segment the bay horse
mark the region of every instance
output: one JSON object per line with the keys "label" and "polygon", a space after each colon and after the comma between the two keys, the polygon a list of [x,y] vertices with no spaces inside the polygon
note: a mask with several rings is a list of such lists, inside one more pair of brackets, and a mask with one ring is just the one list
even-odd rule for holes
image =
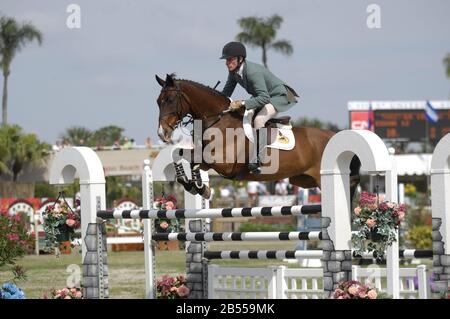
{"label": "bay horse", "polygon": [[[194,148],[199,147],[203,149],[212,141],[204,139],[203,132],[207,129],[216,129],[222,132],[223,154],[233,153],[234,161],[218,162],[205,161],[202,156],[201,163],[195,164],[191,162],[192,179],[188,178],[184,172],[182,165],[174,162],[176,174],[176,180],[182,184],[186,190],[194,194],[199,194],[206,198],[210,198],[210,189],[201,181],[200,169],[204,170],[213,169],[224,178],[257,181],[273,181],[288,178],[291,184],[304,188],[312,188],[321,186],[320,168],[322,155],[328,142],[335,132],[318,128],[302,127],[292,127],[295,138],[295,146],[291,151],[279,150],[279,166],[277,170],[269,174],[251,174],[247,169],[251,147],[250,141],[245,137],[245,143],[230,143],[225,140],[226,134],[226,129],[242,129],[244,109],[240,109],[236,112],[227,112],[230,102],[229,98],[214,89],[190,80],[176,79],[174,75],[167,75],[165,80],[155,76],[157,81],[162,88],[157,101],[159,108],[159,123],[158,134],[164,143],[172,143],[172,133],[182,122],[186,115],[190,115],[192,119],[201,121],[202,127],[201,140],[194,144]],[[351,188],[351,199],[359,182],[359,169],[361,165],[359,159],[355,156],[350,164]],[[238,156],[244,156],[245,162],[236,160]]]}

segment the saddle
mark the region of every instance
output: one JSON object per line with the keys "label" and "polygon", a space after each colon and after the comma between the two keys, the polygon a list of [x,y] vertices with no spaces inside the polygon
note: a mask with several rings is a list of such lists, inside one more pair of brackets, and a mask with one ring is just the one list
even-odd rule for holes
{"label": "saddle", "polygon": [[[291,116],[280,116],[282,117],[272,118],[266,122],[265,127],[269,129],[267,137],[267,147],[279,149],[284,150],[290,150],[294,148],[295,144],[295,137],[292,130],[292,126],[290,122]],[[255,115],[258,112],[253,109],[251,110],[245,110],[243,118],[243,125],[245,134],[249,141],[253,143],[253,125],[252,125]]]}

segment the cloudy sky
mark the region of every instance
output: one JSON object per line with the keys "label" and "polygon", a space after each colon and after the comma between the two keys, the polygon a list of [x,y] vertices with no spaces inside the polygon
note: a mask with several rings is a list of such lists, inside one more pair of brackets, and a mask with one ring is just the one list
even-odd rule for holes
{"label": "cloudy sky", "polygon": [[[280,14],[284,20],[277,38],[290,40],[294,48],[294,55],[287,57],[275,52],[269,52],[268,61],[270,69],[298,91],[301,96],[300,102],[286,114],[295,118],[306,116],[334,122],[342,126],[348,126],[347,101],[352,100],[396,100],[449,99],[450,82],[445,76],[442,59],[450,50],[450,0],[401,0],[293,1],[229,0],[225,1],[175,0],[170,1],[80,0],[44,0],[36,1],[14,0],[1,0],[0,12],[22,21],[30,21],[45,34],[43,45],[31,44],[17,55],[12,64],[9,85],[9,122],[19,124],[28,132],[33,132],[48,143],[54,143],[65,128],[75,125],[95,129],[105,125],[114,124],[125,128],[125,135],[133,138],[142,145],[148,135],[157,141],[157,99],[160,89],[154,78],[155,74],[177,73],[179,77],[195,80],[213,86],[220,79],[224,85],[227,73],[223,60],[218,60],[222,46],[240,31],[236,21],[243,16]],[[76,2],[81,8],[81,29],[70,29],[66,26],[67,6]],[[377,3],[381,9],[381,29],[367,28],[367,5]],[[248,49],[248,60],[261,63],[261,52],[257,49]],[[236,90],[234,98],[247,98],[244,90]]]}

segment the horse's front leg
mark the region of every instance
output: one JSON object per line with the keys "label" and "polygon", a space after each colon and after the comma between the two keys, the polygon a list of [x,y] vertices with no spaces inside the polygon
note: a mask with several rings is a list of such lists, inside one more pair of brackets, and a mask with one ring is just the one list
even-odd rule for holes
{"label": "horse's front leg", "polygon": [[209,199],[211,195],[211,192],[210,187],[203,182],[201,176],[200,168],[200,164],[191,164],[191,172],[193,185],[199,195],[200,194],[204,199]]}
{"label": "horse's front leg", "polygon": [[183,155],[185,154],[184,153],[182,149],[180,149],[177,157],[173,156],[175,173],[175,179],[178,183],[182,184],[185,190],[194,195],[197,195],[198,193],[193,181],[189,179],[186,173],[185,172],[183,165],[183,160],[187,160]]}

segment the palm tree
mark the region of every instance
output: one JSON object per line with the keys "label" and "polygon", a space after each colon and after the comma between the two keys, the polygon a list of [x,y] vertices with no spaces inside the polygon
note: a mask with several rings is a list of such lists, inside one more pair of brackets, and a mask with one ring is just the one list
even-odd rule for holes
{"label": "palm tree", "polygon": [[77,146],[87,146],[92,135],[92,133],[89,129],[82,127],[77,126],[73,126],[66,129],[66,132],[61,135],[61,139],[65,142],[69,143],[70,145]]}
{"label": "palm tree", "polygon": [[243,30],[236,36],[236,40],[254,47],[262,47],[262,61],[265,67],[267,67],[267,52],[269,49],[273,49],[287,55],[291,55],[293,52],[293,48],[289,40],[282,40],[274,41],[276,36],[277,31],[280,27],[283,20],[281,16],[273,15],[267,18],[252,17],[254,16],[239,18],[238,23]]}
{"label": "palm tree", "polygon": [[4,150],[4,157],[2,161],[7,170],[6,172],[11,174],[15,182],[26,164],[32,164],[30,165],[40,164],[47,154],[49,150],[49,145],[45,143],[41,143],[35,134],[24,134],[21,127],[17,125],[3,125],[0,129],[0,139],[2,142]]}
{"label": "palm tree", "polygon": [[14,18],[3,16],[0,19],[0,61],[3,73],[4,81],[3,88],[2,111],[2,124],[7,125],[7,101],[8,97],[7,90],[8,78],[10,74],[10,69],[11,63],[16,54],[29,42],[37,40],[40,46],[43,37],[40,31],[35,28],[32,24],[28,23],[19,24]]}
{"label": "palm tree", "polygon": [[124,129],[115,125],[107,125],[109,126],[102,127],[93,132],[91,140],[91,145],[89,146],[104,146],[113,145],[117,140],[122,141],[124,138],[122,134],[124,130]]}

